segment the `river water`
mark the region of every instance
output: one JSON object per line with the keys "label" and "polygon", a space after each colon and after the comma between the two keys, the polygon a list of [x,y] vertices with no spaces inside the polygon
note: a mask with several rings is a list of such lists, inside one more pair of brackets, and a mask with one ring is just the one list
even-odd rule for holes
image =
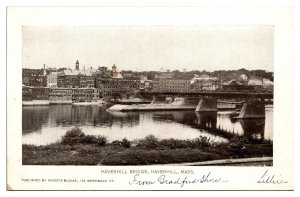
{"label": "river water", "polygon": [[63,105],[52,105],[48,106],[26,106],[22,107],[22,144],[44,145],[60,141],[62,136],[75,125],[80,126],[85,133],[91,135],[105,135],[109,141],[117,140],[121,140],[125,137],[130,140],[136,140],[144,138],[151,134],[160,139],[167,139],[171,138],[180,139],[192,139],[201,136],[205,136],[216,142],[226,142],[234,136],[248,136],[254,138],[272,140],[273,136],[273,106],[266,106],[266,118],[253,120],[239,120],[233,119],[230,115],[231,111],[219,111],[216,113],[197,113],[193,111],[137,112],[107,112],[105,106],[85,106]]}

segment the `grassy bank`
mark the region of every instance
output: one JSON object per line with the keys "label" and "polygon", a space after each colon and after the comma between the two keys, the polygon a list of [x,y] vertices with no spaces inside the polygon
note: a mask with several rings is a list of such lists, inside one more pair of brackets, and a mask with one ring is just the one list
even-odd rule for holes
{"label": "grassy bank", "polygon": [[233,158],[244,158],[253,157],[272,156],[273,152],[273,146],[271,141],[260,141],[243,138],[236,138],[231,140],[227,143],[213,143],[208,138],[202,137],[196,138],[192,140],[179,140],[173,139],[159,140],[154,136],[151,135],[141,140],[133,142],[128,141],[126,138],[120,141],[115,141],[108,143],[106,137],[102,136],[95,136],[85,135],[80,128],[74,128],[67,132],[60,142],[44,146],[23,145],[22,154],[22,161],[23,165],[136,165],[159,164],[190,162],[195,162]]}

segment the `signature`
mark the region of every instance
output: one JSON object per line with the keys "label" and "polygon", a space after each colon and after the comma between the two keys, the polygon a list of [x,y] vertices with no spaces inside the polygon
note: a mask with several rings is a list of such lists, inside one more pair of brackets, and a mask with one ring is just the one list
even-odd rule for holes
{"label": "signature", "polygon": [[257,182],[257,183],[262,184],[284,184],[289,182],[281,178],[281,175],[277,176],[279,175],[275,176],[274,174],[270,174],[268,171],[267,169],[262,176],[261,176]]}
{"label": "signature", "polygon": [[185,185],[192,184],[214,183],[228,182],[228,180],[225,180],[220,177],[216,177],[212,176],[211,172],[208,172],[208,173],[199,178],[193,178],[186,176],[173,178],[169,177],[166,175],[160,175],[156,178],[151,180],[149,179],[142,179],[139,173],[134,175],[132,180],[130,182],[129,180],[129,185],[152,185],[156,184],[175,185],[179,185],[180,187],[184,187]]}

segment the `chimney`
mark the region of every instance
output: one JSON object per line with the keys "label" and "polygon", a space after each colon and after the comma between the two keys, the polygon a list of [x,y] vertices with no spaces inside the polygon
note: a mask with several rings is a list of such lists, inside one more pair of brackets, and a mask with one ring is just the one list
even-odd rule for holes
{"label": "chimney", "polygon": [[45,64],[44,63],[43,72],[43,76],[46,76]]}

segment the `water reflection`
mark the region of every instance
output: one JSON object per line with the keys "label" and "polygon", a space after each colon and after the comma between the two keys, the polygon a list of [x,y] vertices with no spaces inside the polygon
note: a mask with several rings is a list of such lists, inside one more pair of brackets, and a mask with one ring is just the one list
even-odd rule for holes
{"label": "water reflection", "polygon": [[241,125],[244,131],[244,136],[256,139],[264,139],[264,135],[265,121],[264,119],[260,119],[256,120],[240,120]]}
{"label": "water reflection", "polygon": [[122,126],[127,125],[132,126],[138,124],[139,120],[138,114],[134,114],[130,113],[121,115],[106,112],[106,108],[94,106],[85,106],[57,105],[55,106],[50,106],[49,109],[49,122],[48,122],[50,126],[68,126],[72,125],[85,126],[85,125],[105,127],[111,127],[114,123]]}
{"label": "water reflection", "polygon": [[214,130],[216,129],[217,121],[217,112],[196,112],[197,120],[197,125],[202,129]]}
{"label": "water reflection", "polygon": [[261,139],[272,139],[272,128],[273,130],[272,120],[273,112],[271,107],[266,109],[266,120],[237,120],[230,117],[231,111],[219,112],[214,112],[196,113],[193,111],[159,112],[133,112],[129,113],[117,112],[107,112],[106,107],[92,106],[54,105],[43,107],[36,106],[32,107],[23,107],[23,143],[28,144],[34,144],[41,145],[56,142],[72,127],[76,125],[80,126],[86,134],[95,135],[106,135],[110,141],[124,138],[125,137],[131,140],[144,138],[151,133],[160,139],[176,138],[179,139],[192,139],[201,136],[209,137],[213,141],[225,141],[237,135]]}
{"label": "water reflection", "polygon": [[42,129],[42,125],[46,124],[49,119],[49,107],[45,106],[34,107],[30,106],[23,107],[22,114],[22,134],[27,133],[40,131]]}

